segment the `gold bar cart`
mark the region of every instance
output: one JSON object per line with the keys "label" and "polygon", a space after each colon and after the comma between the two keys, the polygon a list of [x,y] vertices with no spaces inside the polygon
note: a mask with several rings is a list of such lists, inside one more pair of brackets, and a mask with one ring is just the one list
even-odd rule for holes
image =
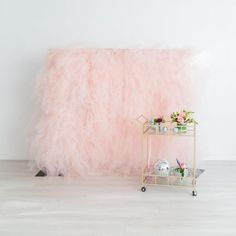
{"label": "gold bar cart", "polygon": [[[192,188],[192,196],[197,196],[196,184],[196,180],[204,170],[196,168],[196,123],[191,124],[187,124],[185,132],[174,132],[176,125],[171,122],[172,121],[167,121],[162,124],[162,127],[157,125],[149,125],[149,119],[144,116],[145,115],[141,115],[136,119],[140,123],[142,138],[142,160],[141,167],[142,165],[141,182],[141,191],[145,193],[147,186],[152,185],[173,186],[184,187],[188,187]],[[172,167],[168,175],[166,176],[159,175],[154,172],[150,172],[150,158],[151,144],[150,140],[153,135],[170,136],[174,136],[178,138],[192,138],[193,151],[192,156],[192,167],[188,169],[188,175],[183,177],[179,176],[174,172],[174,168]],[[164,129],[164,131],[161,130]]]}

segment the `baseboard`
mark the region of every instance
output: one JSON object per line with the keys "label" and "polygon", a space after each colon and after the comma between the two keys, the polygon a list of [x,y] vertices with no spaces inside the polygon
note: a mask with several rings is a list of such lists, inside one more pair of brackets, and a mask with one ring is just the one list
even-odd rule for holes
{"label": "baseboard", "polygon": [[21,155],[7,154],[0,154],[0,160],[31,160],[31,158],[29,156],[25,155]]}
{"label": "baseboard", "polygon": [[[5,154],[1,154],[0,156],[0,160],[31,160],[33,159],[28,156],[26,155],[17,155]],[[210,160],[214,161],[215,160],[235,160],[236,162],[236,155],[208,155],[208,156],[203,159],[204,160],[208,160],[206,161]]]}
{"label": "baseboard", "polygon": [[210,160],[214,161],[215,160],[235,160],[236,162],[236,155],[210,155],[205,158],[203,159],[206,160]]}

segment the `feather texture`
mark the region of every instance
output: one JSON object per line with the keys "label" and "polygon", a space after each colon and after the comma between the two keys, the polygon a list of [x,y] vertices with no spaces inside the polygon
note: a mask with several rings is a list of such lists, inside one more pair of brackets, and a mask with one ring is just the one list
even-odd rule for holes
{"label": "feather texture", "polygon": [[[141,140],[139,127],[135,120],[141,113],[148,117],[162,115],[169,116],[171,112],[184,109],[192,110],[194,105],[194,71],[191,60],[193,54],[191,50],[179,49],[144,49],[140,50],[128,49],[69,49],[53,50],[48,54],[46,68],[41,77],[39,88],[40,94],[40,117],[32,144],[32,150],[37,164],[40,169],[47,171],[48,175],[88,175],[107,174],[132,175],[137,174],[140,168]],[[167,139],[157,141],[153,150],[169,159],[176,153],[170,148],[160,151],[159,146],[167,147]],[[181,155],[182,149],[176,151]],[[173,141],[172,146],[177,144]]]}

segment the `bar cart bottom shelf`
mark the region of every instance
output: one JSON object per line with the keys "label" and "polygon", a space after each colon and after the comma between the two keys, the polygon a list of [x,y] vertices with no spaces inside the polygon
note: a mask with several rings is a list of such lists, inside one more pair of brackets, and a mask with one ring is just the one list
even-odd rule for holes
{"label": "bar cart bottom shelf", "polygon": [[193,169],[189,169],[189,173],[188,176],[183,177],[176,175],[162,176],[154,174],[146,173],[143,174],[142,184],[141,190],[142,192],[146,192],[147,188],[147,186],[157,185],[158,186],[170,186],[183,187],[187,187],[192,188],[192,196],[197,196],[196,185],[196,180],[204,171],[204,169],[196,169],[195,179],[193,176]]}

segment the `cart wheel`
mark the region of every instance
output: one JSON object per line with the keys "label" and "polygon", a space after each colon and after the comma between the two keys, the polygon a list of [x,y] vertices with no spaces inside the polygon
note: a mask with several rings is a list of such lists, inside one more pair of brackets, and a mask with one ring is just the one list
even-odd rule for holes
{"label": "cart wheel", "polygon": [[142,186],[144,187],[141,187],[141,191],[144,192],[146,191],[146,187]]}
{"label": "cart wheel", "polygon": [[197,196],[197,191],[192,191],[192,196]]}

